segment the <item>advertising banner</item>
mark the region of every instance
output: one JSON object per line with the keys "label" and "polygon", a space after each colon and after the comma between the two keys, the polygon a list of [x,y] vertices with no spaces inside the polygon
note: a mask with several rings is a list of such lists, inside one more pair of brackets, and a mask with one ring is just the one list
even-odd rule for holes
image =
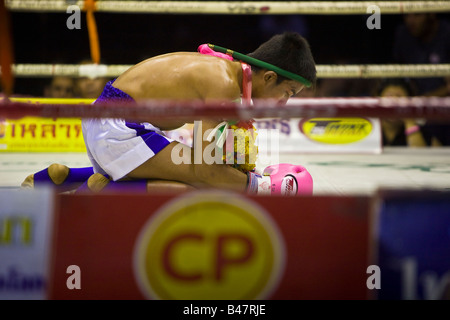
{"label": "advertising banner", "polygon": [[[77,118],[48,118],[24,116],[18,119],[0,119],[0,152],[86,152],[84,141],[81,128],[81,119]],[[94,101],[91,99],[67,99],[45,98],[11,98],[12,101],[17,102],[43,104],[88,104]]]}
{"label": "advertising banner", "polygon": [[376,207],[375,218],[376,223],[371,226],[374,237],[373,250],[373,263],[378,266],[380,275],[380,288],[373,292],[375,298],[382,300],[450,300],[450,193],[445,191],[430,191],[401,191],[380,192],[378,206]]}
{"label": "advertising banner", "polygon": [[122,299],[189,300],[332,299],[365,299],[368,295],[366,286],[368,255],[368,214],[369,202],[366,198],[334,197],[251,197],[229,192],[200,191],[179,195],[160,196],[123,194],[90,196],[86,195],[60,195],[52,263],[53,272],[50,299]]}
{"label": "advertising banner", "polygon": [[53,216],[53,201],[54,197],[52,191],[44,188],[39,190],[0,190],[0,300],[41,300],[47,298],[47,292],[49,276],[49,260],[50,256]]}

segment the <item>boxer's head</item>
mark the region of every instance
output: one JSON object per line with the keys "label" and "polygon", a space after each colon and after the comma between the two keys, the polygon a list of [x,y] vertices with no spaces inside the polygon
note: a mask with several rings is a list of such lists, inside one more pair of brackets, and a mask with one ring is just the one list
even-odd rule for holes
{"label": "boxer's head", "polygon": [[[254,51],[247,56],[263,61],[302,77],[314,84],[316,80],[316,68],[314,59],[311,52],[309,44],[306,39],[297,33],[293,32],[286,32],[282,34],[276,35],[261,45]],[[256,87],[254,92],[252,92],[252,96],[256,98],[273,98],[277,99],[281,102],[286,102],[288,98],[295,95],[304,88],[304,84],[285,77],[272,71],[252,66],[252,70],[261,81],[262,86]]]}

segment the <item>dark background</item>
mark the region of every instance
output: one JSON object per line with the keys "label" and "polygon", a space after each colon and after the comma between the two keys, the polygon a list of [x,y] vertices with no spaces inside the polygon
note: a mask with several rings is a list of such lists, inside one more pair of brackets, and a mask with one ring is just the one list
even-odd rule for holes
{"label": "dark background", "polygon": [[[212,43],[244,53],[251,52],[272,35],[284,31],[296,31],[302,34],[309,42],[317,64],[337,64],[392,63],[392,49],[395,30],[403,21],[402,15],[381,15],[381,29],[367,29],[366,24],[369,15],[276,15],[228,15],[144,14],[134,13],[126,14],[97,12],[95,15],[99,36],[102,64],[135,64],[144,59],[159,54],[175,51],[196,51],[199,44]],[[54,63],[73,64],[90,58],[89,38],[86,24],[85,13],[81,11],[81,30],[70,30],[65,26],[70,14],[60,12],[54,13],[32,12],[10,12],[14,46],[14,63]],[[37,78],[15,78],[15,94],[41,95],[45,79]],[[269,18],[274,18],[275,27],[266,27]]]}

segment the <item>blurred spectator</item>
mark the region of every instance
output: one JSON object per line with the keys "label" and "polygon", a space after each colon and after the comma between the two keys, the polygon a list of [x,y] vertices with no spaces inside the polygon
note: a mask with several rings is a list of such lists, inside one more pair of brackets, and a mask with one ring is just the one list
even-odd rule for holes
{"label": "blurred spectator", "polygon": [[349,79],[339,78],[322,78],[317,80],[317,97],[345,97],[349,95],[349,89],[351,81]]}
{"label": "blurred spectator", "polygon": [[[382,135],[382,140],[383,146],[425,146],[426,143],[421,132],[420,128],[414,119],[381,119]],[[389,78],[380,81],[376,93],[377,96],[384,97],[393,97],[393,98],[414,96],[415,92],[411,83],[406,79],[398,78]]]}
{"label": "blurred spectator", "polygon": [[371,95],[373,90],[374,82],[372,79],[362,79],[358,78],[354,79],[346,78],[320,78],[317,82],[317,90],[316,97],[362,97]]}
{"label": "blurred spectator", "polygon": [[424,138],[427,144],[426,145],[439,147],[440,146],[450,146],[450,123],[447,119],[447,121],[428,121],[422,126],[422,130]]}
{"label": "blurred spectator", "polygon": [[[450,124],[446,123],[435,123],[421,119],[382,119],[381,123],[382,127],[382,136],[383,146],[400,146],[421,147],[432,146],[434,147],[446,145],[450,145]],[[381,80],[376,91],[376,95],[383,97],[410,97],[416,95],[416,89],[411,81],[401,78],[397,79],[390,78]]]}
{"label": "blurred spectator", "polygon": [[[374,79],[354,78],[339,77],[333,78],[328,78],[322,77],[317,80],[317,90],[316,97],[355,97],[370,96],[373,94],[373,90],[375,83]],[[359,58],[350,59],[346,59],[337,57],[333,59],[332,65],[340,66],[341,65],[358,65],[362,63]]]}
{"label": "blurred spectator", "polygon": [[[438,18],[436,14],[432,13],[415,13],[413,14],[405,14],[403,19],[404,23],[397,28],[394,40],[393,51],[394,59],[396,63],[407,64],[431,64],[450,63],[450,25],[448,21]],[[444,78],[416,78],[417,94],[427,96],[446,96],[450,94]]]}
{"label": "blurred spectator", "polygon": [[105,85],[111,79],[107,77],[103,76],[104,72],[103,65],[95,65],[92,61],[88,60],[82,60],[80,65],[85,67],[82,69],[80,69],[80,77],[75,80],[75,92],[77,97],[87,99],[95,99],[99,97],[102,92]]}
{"label": "blurred spectator", "polygon": [[305,16],[299,15],[275,15],[272,14],[268,15],[261,15],[259,18],[259,30],[264,41],[277,34],[282,33],[286,31],[292,31],[297,32],[303,36],[303,37],[308,38],[309,31],[307,22]]}
{"label": "blurred spectator", "polygon": [[51,78],[48,84],[44,88],[44,96],[51,98],[70,98],[74,97],[74,91],[75,83],[73,78],[66,76],[56,76]]}
{"label": "blurred spectator", "polygon": [[99,97],[105,85],[109,80],[109,78],[103,77],[81,77],[76,79],[76,93],[77,97],[81,98],[90,99],[95,99]]}

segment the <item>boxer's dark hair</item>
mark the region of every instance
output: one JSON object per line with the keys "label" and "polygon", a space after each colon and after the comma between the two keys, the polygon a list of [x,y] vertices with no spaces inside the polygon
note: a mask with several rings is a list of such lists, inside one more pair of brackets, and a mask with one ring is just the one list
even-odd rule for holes
{"label": "boxer's dark hair", "polygon": [[[316,68],[314,59],[311,52],[309,44],[306,39],[296,32],[284,32],[283,34],[279,34],[274,36],[262,44],[254,51],[248,54],[248,56],[252,57],[271,64],[275,66],[301,76],[314,84],[316,81]],[[289,79],[279,75],[278,82]],[[262,69],[252,65],[252,70],[256,71]]]}

